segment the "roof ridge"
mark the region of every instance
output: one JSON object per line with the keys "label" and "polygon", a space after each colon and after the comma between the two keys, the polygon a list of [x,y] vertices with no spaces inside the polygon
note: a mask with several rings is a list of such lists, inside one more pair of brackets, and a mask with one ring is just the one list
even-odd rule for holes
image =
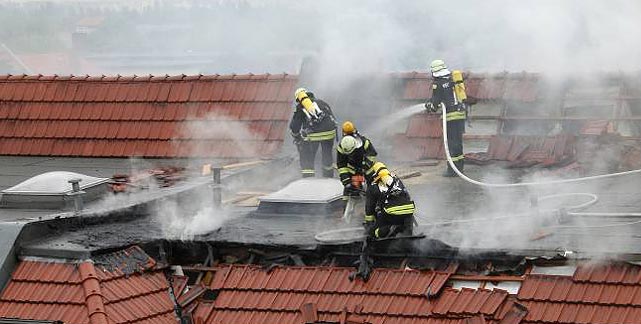
{"label": "roof ridge", "polygon": [[[314,294],[323,295],[350,295],[356,293],[360,295],[383,296],[399,296],[420,297],[424,298],[426,294],[424,293],[420,293],[396,292],[365,291],[343,291],[321,290],[313,290]],[[217,288],[214,290],[227,291],[252,292],[286,293],[297,294],[313,291],[309,289],[295,289],[273,288],[226,288]]]}
{"label": "roof ridge", "polygon": [[[277,265],[272,268],[266,270],[264,266],[251,264],[218,264],[215,268],[225,269],[240,268],[245,268],[260,269],[266,272],[270,272],[274,271],[278,269],[285,269],[289,270],[293,269],[298,270],[305,270],[309,269],[318,270],[336,270],[353,271],[353,267],[325,266],[311,266],[307,265],[303,266],[297,265]],[[446,269],[442,270],[433,270],[429,269],[425,270],[419,269],[411,269],[403,268],[405,269],[393,268],[374,268],[375,271],[387,272],[406,273],[423,273],[430,272],[434,273],[451,274],[451,272]]]}
{"label": "roof ridge", "polygon": [[97,276],[93,262],[89,261],[79,264],[77,268],[80,274],[81,280],[85,295],[86,303],[90,321],[91,324],[108,324],[107,315],[103,301],[103,297],[100,286],[100,282]]}
{"label": "roof ridge", "polygon": [[297,74],[282,73],[272,74],[269,73],[259,74],[248,73],[242,74],[229,73],[231,74],[201,74],[187,75],[183,74],[177,75],[154,75],[150,74],[142,75],[122,75],[118,74],[114,75],[106,75],[102,74],[98,75],[72,75],[61,75],[55,74],[51,75],[33,74],[35,75],[19,74],[15,75],[11,74],[0,74],[0,82],[7,81],[28,81],[32,82],[37,81],[58,81],[81,82],[147,82],[170,81],[191,81],[210,80],[232,81],[236,80],[251,81],[260,81],[297,78]]}

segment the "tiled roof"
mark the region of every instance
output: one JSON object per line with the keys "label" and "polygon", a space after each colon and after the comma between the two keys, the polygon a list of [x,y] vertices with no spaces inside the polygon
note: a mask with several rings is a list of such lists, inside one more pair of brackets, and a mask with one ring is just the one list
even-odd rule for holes
{"label": "tiled roof", "polygon": [[[145,253],[136,246],[125,251],[134,258],[122,263],[123,267],[112,264],[105,267],[105,263],[98,265],[88,261],[80,263],[63,263],[40,261],[21,261],[14,272],[10,281],[0,296],[0,317],[43,320],[60,320],[67,324],[148,323],[176,323],[174,312],[174,304],[168,295],[168,283],[162,271],[154,268],[155,262],[149,258],[139,258]],[[117,256],[111,260],[125,260]],[[128,271],[135,268],[135,272]]]}
{"label": "tiled roof", "polygon": [[526,306],[529,312],[525,318],[526,322],[548,323],[639,323],[641,316],[641,267],[637,265],[625,264],[606,264],[602,265],[587,265],[579,267],[572,276],[531,275],[527,276],[517,296],[520,302]]}
{"label": "tiled roof", "polygon": [[231,321],[238,323],[304,323],[318,321],[341,323],[497,323],[506,324],[529,323],[605,323],[637,323],[641,315],[641,266],[623,263],[589,264],[579,266],[573,276],[532,274],[525,276],[518,295],[509,295],[507,291],[465,288],[455,289],[443,287],[451,275],[447,272],[376,269],[368,282],[349,281],[348,275],[353,269],[342,268],[294,267],[275,268],[272,272],[253,266],[231,266],[217,268],[210,287],[217,297],[206,301],[202,299],[192,314],[198,323],[225,323]]}
{"label": "tiled roof", "polygon": [[201,301],[193,313],[193,317],[199,323],[304,323],[301,307],[309,303],[320,321],[339,322],[342,315],[354,320],[358,318],[365,323],[465,323],[466,319],[479,315],[490,321],[501,320],[510,310],[513,303],[508,297],[508,293],[502,290],[442,289],[451,273],[444,271],[428,271],[375,269],[367,282],[347,279],[353,268],[319,267],[278,267],[269,272],[255,266],[230,266],[217,268],[210,288],[218,294],[213,301]]}
{"label": "tiled roof", "polygon": [[[442,142],[442,127],[439,115],[429,115],[425,113],[419,113],[410,117],[408,125],[404,133],[394,135],[394,153],[399,160],[412,161],[423,159],[445,159],[444,150]],[[483,74],[476,74],[466,73],[466,88],[468,96],[481,100],[505,100],[521,102],[532,102],[538,99],[538,76],[533,74],[517,73]],[[411,72],[394,74],[399,88],[397,97],[393,103],[393,111],[414,104],[423,102],[432,96],[432,80],[430,75],[426,73]]]}
{"label": "tiled roof", "polygon": [[[486,74],[464,73],[465,77],[466,93],[470,96],[482,100],[507,100],[525,102],[532,102],[538,99],[539,75],[528,73],[510,73]],[[411,72],[397,74],[393,75],[399,80],[402,91],[398,100],[409,101],[424,101],[432,96],[432,78],[428,73]]]}
{"label": "tiled roof", "polygon": [[294,75],[263,75],[159,76],[110,77],[68,76],[0,76],[0,154],[14,155],[113,157],[141,156],[146,157],[182,157],[197,156],[234,159],[271,156],[278,152],[283,142],[286,126],[291,113],[291,96],[297,80]]}
{"label": "tiled roof", "polygon": [[539,136],[493,136],[490,140],[487,154],[488,158],[495,160],[510,161],[515,166],[522,164],[532,165],[542,163],[545,165],[552,165],[564,160],[574,158],[575,150],[575,137],[571,135],[558,135],[553,137]]}
{"label": "tiled roof", "polygon": [[[572,276],[536,274],[524,275],[518,295],[511,295],[506,291],[468,288],[454,289],[446,286],[455,268],[449,267],[443,271],[374,269],[368,282],[348,280],[353,268],[327,267],[284,267],[266,268],[249,265],[227,265],[209,269],[212,281],[207,285],[201,283],[184,292],[187,277],[173,276],[174,290],[184,313],[190,313],[196,324],[231,323],[312,323],[316,322],[389,324],[412,323],[457,324],[579,323],[592,324],[638,323],[641,316],[641,266],[625,263],[581,264]],[[0,317],[47,320],[61,320],[68,323],[177,323],[168,291],[169,283],[154,261],[135,246],[125,251],[103,257],[99,263],[85,262],[77,264],[36,261],[22,261],[14,272],[10,282],[0,296]]]}
{"label": "tiled roof", "polygon": [[445,157],[444,146],[442,142],[442,123],[439,115],[429,114],[423,112],[411,117],[409,121],[408,126],[404,135],[397,136],[397,142],[395,146],[397,150],[396,155],[406,160],[433,159],[441,159]]}
{"label": "tiled roof", "polygon": [[394,154],[400,161],[414,161],[424,159],[440,159],[444,158],[444,147],[442,141],[442,123],[439,115],[425,113],[421,112],[410,117],[407,128],[403,134],[394,134]]}
{"label": "tiled roof", "polygon": [[581,127],[580,132],[581,135],[601,135],[606,134],[611,127],[611,122],[608,120],[594,120],[590,121],[585,121]]}

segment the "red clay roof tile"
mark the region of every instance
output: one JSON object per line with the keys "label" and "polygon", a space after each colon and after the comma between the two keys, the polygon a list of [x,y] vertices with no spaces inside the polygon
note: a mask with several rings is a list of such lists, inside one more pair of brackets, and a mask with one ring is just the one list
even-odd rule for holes
{"label": "red clay roof tile", "polygon": [[78,305],[64,304],[60,305],[56,304],[31,304],[8,302],[0,302],[0,313],[3,317],[10,318],[26,318],[36,320],[48,320],[52,318],[71,324],[89,324],[89,319],[87,315],[87,311],[85,305]]}
{"label": "red clay roof tile", "polygon": [[614,264],[604,264],[586,265],[578,267],[573,277],[574,281],[596,283],[609,283],[632,284],[641,284],[641,266],[623,263],[618,263]]}
{"label": "red clay roof tile", "polygon": [[[450,275],[445,272],[425,272],[376,269],[367,283],[360,281],[350,281],[346,278],[352,269],[345,268],[303,267],[283,267],[267,272],[255,266],[228,266],[216,271],[210,288],[218,292],[215,301],[200,301],[192,314],[198,323],[224,323],[229,322],[250,323],[303,323],[301,305],[310,303],[319,321],[335,322],[358,319],[364,323],[468,323],[467,319],[476,316],[496,324],[506,313],[506,324],[516,324],[525,312],[513,314],[509,311],[516,304],[510,299],[510,308],[504,311],[502,305],[507,302],[507,291],[472,290],[468,289],[459,291],[447,289],[432,300],[427,300],[426,291],[437,293]],[[440,303],[440,312],[431,311]]]}
{"label": "red clay roof tile", "polygon": [[192,86],[191,83],[183,82],[177,82],[172,84],[169,95],[168,100],[170,102],[184,102],[189,100],[191,89]]}
{"label": "red clay roof tile", "polygon": [[272,141],[277,141],[285,136],[284,134],[285,134],[287,127],[287,123],[285,122],[273,122],[270,129],[266,139]]}
{"label": "red clay roof tile", "polygon": [[555,323],[636,323],[641,315],[641,284],[639,280],[639,265],[615,263],[614,264],[580,265],[572,276],[530,275],[526,277],[517,296],[519,302],[525,305],[528,311],[525,321]]}
{"label": "red clay roof tile", "polygon": [[98,271],[90,261],[79,264],[27,261],[21,261],[7,286],[0,296],[0,317],[9,317],[25,319],[60,320],[70,324],[83,323],[97,323],[98,317],[109,317],[109,323],[139,322],[144,321],[151,323],[176,323],[173,313],[173,304],[167,292],[168,284],[162,271],[152,270],[127,276],[121,275],[115,276],[111,275],[105,276],[103,271]]}
{"label": "red clay roof tile", "polygon": [[534,75],[520,74],[522,75],[512,75],[507,78],[505,86],[505,90],[504,99],[509,100],[527,102],[533,102],[538,99],[538,77]]}
{"label": "red clay roof tile", "polygon": [[[116,276],[110,275],[105,277],[89,261],[80,264],[22,261],[14,273],[7,287],[0,297],[0,316],[33,319],[63,320],[67,323],[89,323],[89,317],[101,315],[95,311],[103,308],[109,318],[118,322],[153,319],[158,323],[176,323],[173,314],[173,305],[167,292],[168,284],[162,272],[156,271],[134,274],[127,277],[123,275]],[[81,281],[81,277],[90,278]]]}
{"label": "red clay roof tile", "polygon": [[[198,76],[120,77],[103,77],[89,78],[85,76],[73,78],[81,81],[66,81],[71,77],[40,77],[27,81],[24,76],[8,77],[0,83],[0,118],[18,116],[23,120],[44,119],[49,123],[66,120],[136,121],[201,119],[254,121],[259,120],[274,123],[269,127],[261,125],[260,138],[283,142],[285,134],[281,129],[291,116],[291,99],[298,77],[284,74],[270,75],[258,75]],[[520,98],[525,101],[531,98],[530,91],[538,79],[529,75],[512,75],[503,74],[494,76],[480,75],[469,75],[467,80],[471,89],[477,83],[477,91],[481,99],[497,99],[505,94],[506,99]],[[430,95],[430,76],[425,73],[405,73],[394,75],[400,82],[401,100],[421,101]],[[421,123],[421,117],[415,117],[409,123],[406,135],[412,138],[437,138],[441,136],[436,127],[427,127]],[[411,145],[419,145],[410,155],[421,157],[442,157],[440,144],[429,142],[412,142]],[[145,128],[132,138],[164,141],[175,136],[164,131],[162,138],[154,139],[155,130],[150,131],[148,136]],[[117,156],[121,153],[95,149],[103,156]],[[82,141],[90,139],[79,138],[75,143],[82,146],[81,153],[89,151]],[[42,106],[26,108],[31,100],[44,102]],[[123,138],[108,136],[120,140],[132,137],[124,128],[116,134],[128,134]],[[281,145],[269,144],[269,148],[261,148],[254,151],[271,151]],[[164,149],[167,145],[163,144],[150,151],[172,153]],[[51,154],[70,151],[53,146]],[[16,97],[21,101],[10,103],[1,100]],[[219,146],[222,153],[230,153],[225,144]],[[126,147],[130,150],[138,151],[134,145]],[[13,141],[8,147],[22,143]],[[103,124],[96,124],[96,128],[103,129]],[[63,131],[54,127],[51,131]],[[80,129],[77,134],[87,133]],[[109,146],[118,151],[119,147]],[[15,104],[16,109],[8,108]],[[183,127],[175,126],[176,131]],[[24,114],[21,109],[28,109]]]}
{"label": "red clay roof tile", "polygon": [[[0,83],[0,91],[3,95],[23,99],[25,93],[35,98],[37,93],[43,102],[38,105],[28,102],[0,103],[1,118],[18,119],[26,124],[17,126],[19,130],[7,134],[25,141],[11,140],[1,147],[8,149],[4,154],[21,154],[19,147],[33,143],[45,143],[41,140],[72,138],[76,140],[58,140],[51,143],[50,154],[87,154],[91,152],[92,156],[118,156],[127,152],[140,152],[143,146],[139,140],[164,140],[176,137],[176,131],[184,128],[179,121],[187,119],[209,119],[212,124],[219,120],[241,120],[249,122],[241,128],[251,129],[254,136],[247,136],[247,141],[257,139],[283,142],[285,134],[282,130],[290,115],[290,99],[296,78],[287,78],[283,75],[271,76],[267,82],[268,76],[252,76],[229,76],[227,81],[218,81],[226,78],[177,77],[172,79],[187,79],[191,81],[163,81],[167,78],[151,78],[158,81],[144,81],[150,78],[135,78],[135,83],[127,82],[130,78],[97,78],[93,81],[60,81],[70,78],[58,78],[49,82],[32,81],[28,84],[15,81]],[[281,145],[271,143],[263,147],[252,142],[245,145],[254,149],[254,157],[269,151],[273,155]],[[263,82],[275,86],[274,93],[265,93],[263,97],[258,96],[256,84]],[[138,140],[131,142],[122,142],[118,145],[109,145],[100,141],[91,141],[90,146],[82,143],[90,139]],[[212,91],[220,91],[220,95],[238,103],[223,104],[211,97]],[[165,144],[142,150],[158,153],[172,154]],[[269,96],[276,97],[287,92],[287,102],[270,102]],[[195,105],[178,103],[191,98],[209,102]],[[233,156],[229,145],[225,144],[218,149],[222,154]],[[164,120],[171,123],[154,124],[154,120]],[[64,145],[78,145],[77,149],[67,149]],[[249,88],[256,90],[251,96],[246,95]],[[206,136],[200,134],[195,137],[206,141]],[[241,155],[251,157],[252,153],[246,151]],[[187,157],[190,153],[183,150],[182,154]],[[140,121],[145,123],[134,124],[126,123]],[[40,119],[44,123],[31,123]],[[247,97],[254,101],[243,102]],[[167,101],[177,101],[173,105]],[[264,123],[252,123],[259,120]],[[12,139],[4,135],[3,139]],[[6,127],[3,134],[7,135]],[[105,144],[106,148],[98,147]],[[84,122],[69,122],[76,120]]]}
{"label": "red clay roof tile", "polygon": [[432,97],[432,85],[431,78],[416,78],[414,79],[408,79],[405,83],[404,91],[402,95],[402,99],[409,100],[425,100]]}
{"label": "red clay roof tile", "polygon": [[497,290],[492,291],[480,289],[478,290],[472,289],[464,288],[459,291],[451,289],[444,290],[437,300],[431,311],[436,314],[481,314],[493,317],[501,305],[506,299],[508,295],[507,291]]}
{"label": "red clay roof tile", "polygon": [[37,88],[33,86],[26,86],[24,90],[22,100],[25,101],[33,101],[35,96],[35,93]]}

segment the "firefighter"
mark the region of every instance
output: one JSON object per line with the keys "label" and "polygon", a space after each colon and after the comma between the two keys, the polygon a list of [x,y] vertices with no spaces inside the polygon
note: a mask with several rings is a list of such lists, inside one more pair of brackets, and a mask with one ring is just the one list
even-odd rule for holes
{"label": "firefighter", "polygon": [[[430,67],[433,78],[433,93],[432,98],[425,103],[425,108],[432,113],[437,112],[439,108],[446,110],[447,134],[446,133],[450,155],[457,169],[462,172],[464,167],[463,142],[463,134],[465,130],[466,110],[466,96],[461,71],[450,72],[442,60],[435,60],[431,63]],[[447,169],[442,175],[446,177],[452,177],[457,175],[448,162]]]}
{"label": "firefighter", "polygon": [[304,88],[300,88],[295,91],[295,110],[289,126],[292,135],[299,151],[301,171],[303,177],[311,177],[315,176],[314,162],[319,146],[321,147],[322,157],[323,177],[333,177],[333,144],[336,137],[336,120],[330,107],[326,102],[315,98],[313,93]]}
{"label": "firefighter", "polygon": [[415,205],[402,181],[396,176],[390,172],[384,164],[380,162],[376,162],[373,167],[375,171],[373,182],[368,186],[366,195],[365,218],[365,228],[369,238],[382,238],[393,237],[400,233],[408,236],[412,234],[413,222],[413,216],[415,209]]}
{"label": "firefighter", "polygon": [[340,179],[344,187],[344,196],[358,196],[363,183],[373,181],[373,171],[371,168],[376,161],[377,152],[369,139],[359,133],[351,121],[345,121],[342,126],[343,137],[340,143],[337,147],[337,155],[336,164]]}

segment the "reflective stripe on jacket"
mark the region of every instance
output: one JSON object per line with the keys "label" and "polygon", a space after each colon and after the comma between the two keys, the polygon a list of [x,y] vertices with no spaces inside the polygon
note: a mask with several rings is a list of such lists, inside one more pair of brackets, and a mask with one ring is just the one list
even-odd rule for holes
{"label": "reflective stripe on jacket", "polygon": [[309,133],[303,138],[307,141],[319,141],[332,140],[335,138],[336,134],[336,130],[334,128],[333,130],[320,132]]}
{"label": "reflective stripe on jacket", "polygon": [[410,203],[396,206],[389,206],[384,208],[384,210],[387,214],[394,215],[408,215],[413,214],[415,210],[415,206],[413,202]]}

